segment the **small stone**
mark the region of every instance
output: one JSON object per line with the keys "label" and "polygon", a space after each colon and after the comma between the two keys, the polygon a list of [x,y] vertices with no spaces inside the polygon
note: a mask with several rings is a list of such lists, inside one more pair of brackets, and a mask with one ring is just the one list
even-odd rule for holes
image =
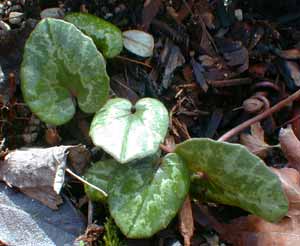
{"label": "small stone", "polygon": [[0,29],[6,31],[10,31],[11,30],[10,26],[6,23],[4,21],[0,20]]}
{"label": "small stone", "polygon": [[23,13],[21,12],[10,12],[9,17],[9,22],[12,24],[16,25],[20,23],[21,23],[23,15]]}
{"label": "small stone", "polygon": [[243,13],[242,9],[236,9],[234,12],[234,14],[237,20],[239,21],[243,21]]}

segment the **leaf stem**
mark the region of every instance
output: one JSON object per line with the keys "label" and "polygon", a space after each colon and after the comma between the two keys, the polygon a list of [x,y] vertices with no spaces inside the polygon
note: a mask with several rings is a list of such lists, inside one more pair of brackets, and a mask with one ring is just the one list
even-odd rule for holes
{"label": "leaf stem", "polygon": [[239,133],[250,126],[251,125],[262,120],[285,107],[286,106],[300,97],[300,90],[297,90],[297,91],[285,99],[281,101],[272,107],[266,110],[260,114],[246,121],[227,132],[218,139],[218,141],[226,141],[233,137],[235,135]]}
{"label": "leaf stem", "polygon": [[66,168],[66,172],[69,173],[69,174],[83,183],[95,189],[100,192],[106,197],[109,195],[106,192],[94,185],[85,180],[76,174],[71,170],[68,168]]}

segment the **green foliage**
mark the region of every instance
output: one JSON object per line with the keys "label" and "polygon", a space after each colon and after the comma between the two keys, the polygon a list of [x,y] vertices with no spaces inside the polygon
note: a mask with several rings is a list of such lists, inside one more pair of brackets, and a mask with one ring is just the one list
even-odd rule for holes
{"label": "green foliage", "polygon": [[97,112],[92,122],[90,129],[90,135],[95,145],[102,148],[120,163],[126,163],[135,159],[139,159],[153,154],[157,151],[167,132],[169,122],[168,111],[161,102],[155,99],[145,98],[138,101],[134,107],[131,102],[125,99],[118,98],[109,100],[102,109]]}
{"label": "green foliage", "polygon": [[36,27],[26,42],[21,70],[21,78],[22,82],[21,87],[25,101],[33,112],[42,120],[47,123],[57,125],[64,124],[72,118],[75,112],[75,106],[71,95],[76,96],[80,108],[85,112],[92,113],[98,110],[106,101],[108,97],[109,87],[109,78],[106,72],[106,65],[103,57],[96,47],[92,40],[81,32],[73,25],[61,20],[47,18],[41,21]]}
{"label": "green foliage", "polygon": [[199,180],[198,184],[204,192],[205,196],[210,200],[224,204],[240,207],[271,222],[275,222],[282,218],[288,211],[288,202],[282,189],[280,179],[267,168],[261,159],[254,155],[241,145],[214,141],[210,139],[190,139],[178,145],[175,151],[186,163],[191,170],[195,172],[204,172],[205,178]]}
{"label": "green foliage", "polygon": [[[109,183],[113,175],[113,174],[118,167],[119,165],[115,160],[111,159],[112,160],[100,161],[96,163],[95,163],[88,169],[84,175],[85,179],[90,183],[100,188],[107,193],[108,193],[108,191]],[[88,197],[93,201],[100,201],[105,202],[106,200],[106,196],[99,191],[87,185],[84,185],[85,191]]]}
{"label": "green foliage", "polygon": [[112,218],[108,218],[105,224],[104,225],[104,230],[105,228],[103,239],[103,243],[100,243],[100,245],[107,246],[123,246],[124,244],[119,238],[119,230],[115,224]]}
{"label": "green foliage", "polygon": [[140,238],[149,237],[167,226],[180,208],[189,190],[189,173],[187,168],[178,155],[173,153],[164,157],[161,164],[157,163],[153,159],[149,161],[143,160],[129,165],[120,165],[110,185],[108,201],[110,211],[116,223],[127,237],[134,238]]}
{"label": "green foliage", "polygon": [[66,15],[64,19],[69,22],[73,24],[78,28],[84,33],[92,38],[94,42],[106,58],[111,58],[117,55],[122,51],[123,47],[123,42],[122,33],[118,27],[108,22],[93,15],[85,13],[73,13]]}
{"label": "green foliage", "polygon": [[[22,91],[26,102],[34,113],[45,122],[57,125],[63,124],[71,119],[75,112],[75,107],[72,96],[76,96],[80,109],[89,114],[97,111],[90,128],[90,135],[95,145],[100,146],[115,159],[95,163],[85,174],[86,180],[108,193],[108,198],[98,191],[85,185],[85,191],[91,200],[96,201],[107,202],[111,213],[116,223],[127,237],[134,238],[149,237],[167,226],[180,208],[189,190],[191,173],[194,177],[196,172],[204,172],[204,178],[197,179],[193,184],[195,190],[209,200],[242,208],[272,222],[276,222],[287,213],[288,203],[278,178],[264,164],[261,160],[241,145],[218,142],[208,139],[191,139],[178,145],[174,153],[166,155],[161,161],[158,150],[167,133],[169,121],[168,112],[162,103],[156,99],[146,98],[139,100],[134,107],[128,100],[119,98],[108,100],[109,82],[104,58],[97,49],[96,44],[106,57],[112,57],[118,54],[123,46],[122,36],[120,30],[108,22],[87,14],[70,14],[65,17],[70,23],[55,19],[45,19],[40,22],[30,36],[25,47],[23,62],[21,67]],[[153,38],[136,31],[125,32],[127,48],[136,54],[143,56],[151,55]],[[121,245],[115,225],[111,218],[105,225],[104,244],[110,246],[117,246]],[[151,44],[143,49],[143,44]]]}

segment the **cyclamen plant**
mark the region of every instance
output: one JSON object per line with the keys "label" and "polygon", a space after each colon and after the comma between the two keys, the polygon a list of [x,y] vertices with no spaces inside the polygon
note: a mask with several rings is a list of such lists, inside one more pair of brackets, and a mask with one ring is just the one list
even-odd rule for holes
{"label": "cyclamen plant", "polygon": [[[121,31],[115,26],[97,17],[87,14],[69,14],[62,20],[48,18],[41,21],[32,33],[26,43],[21,71],[22,89],[25,101],[34,113],[44,122],[56,125],[66,124],[75,114],[75,97],[80,109],[87,113],[96,113],[90,127],[90,135],[95,145],[99,146],[113,158],[94,163],[85,175],[86,180],[100,188],[102,192],[85,185],[86,192],[92,201],[107,203],[112,217],[125,235],[131,238],[142,238],[151,236],[168,225],[180,209],[191,187],[195,198],[239,207],[272,222],[279,221],[288,211],[288,202],[277,176],[266,167],[264,162],[241,145],[215,141],[210,139],[191,139],[177,145],[174,152],[161,157],[159,146],[167,135],[169,122],[168,110],[158,99],[144,98],[133,105],[128,100],[120,98],[108,99],[109,87],[109,79],[106,69],[105,57],[112,58],[122,52],[123,40]],[[195,176],[199,172],[205,173],[203,177]]]}

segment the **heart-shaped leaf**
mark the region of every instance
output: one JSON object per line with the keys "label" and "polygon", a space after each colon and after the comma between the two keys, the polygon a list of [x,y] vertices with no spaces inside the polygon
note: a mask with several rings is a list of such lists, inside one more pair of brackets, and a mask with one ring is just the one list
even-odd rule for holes
{"label": "heart-shaped leaf", "polygon": [[106,65],[103,57],[96,47],[92,40],[77,29],[74,25],[61,20],[56,19],[46,18],[38,24],[26,43],[21,70],[22,90],[25,101],[33,112],[42,120],[50,124],[58,125],[63,124],[70,120],[75,112],[75,106],[71,94],[77,96],[79,107],[85,112],[92,113],[98,110],[106,101],[108,97],[109,87],[109,78],[106,72]]}
{"label": "heart-shaped leaf", "polygon": [[208,139],[191,139],[182,143],[177,146],[175,151],[188,165],[190,169],[196,172],[202,172],[206,175],[201,180],[201,188],[207,198],[213,201],[242,208],[271,222],[276,222],[286,214],[288,210],[288,203],[280,182],[277,176],[270,171],[265,165],[263,161],[254,155],[241,145],[215,141]]}
{"label": "heart-shaped leaf", "polygon": [[64,19],[69,22],[73,24],[83,32],[92,38],[96,45],[101,51],[106,58],[111,58],[117,55],[122,51],[123,47],[123,40],[122,33],[118,27],[108,22],[93,15],[85,13],[73,13],[66,15]]}
{"label": "heart-shaped leaf", "polygon": [[91,125],[90,134],[95,145],[100,146],[116,160],[121,163],[125,163],[133,160],[142,158],[155,153],[159,149],[159,144],[163,141],[168,129],[168,111],[161,102],[155,99],[145,98],[138,101],[134,107],[131,102],[126,99],[117,98],[110,100],[98,111],[93,120]]}
{"label": "heart-shaped leaf", "polygon": [[124,43],[124,47],[131,52],[139,56],[144,57],[148,57],[152,56],[154,47],[154,41],[153,36],[145,32],[138,30],[129,30],[124,32],[123,31]]}
{"label": "heart-shaped leaf", "polygon": [[121,165],[115,174],[113,179],[110,183],[110,187],[108,201],[110,211],[116,223],[127,237],[132,238],[139,238],[150,237],[154,234],[168,225],[180,208],[189,190],[189,171],[179,156],[173,153],[165,156],[160,166],[150,161],[139,161],[134,164],[126,165]]}
{"label": "heart-shaped leaf", "polygon": [[[110,159],[112,160],[99,161],[95,163],[85,172],[84,177],[88,182],[94,185],[102,190],[107,193],[108,193],[108,185],[113,176],[113,174],[118,168],[120,164],[115,161],[116,160]],[[95,189],[85,184],[84,187],[86,193],[89,198],[93,201],[102,201],[102,202],[106,201],[106,195]]]}

